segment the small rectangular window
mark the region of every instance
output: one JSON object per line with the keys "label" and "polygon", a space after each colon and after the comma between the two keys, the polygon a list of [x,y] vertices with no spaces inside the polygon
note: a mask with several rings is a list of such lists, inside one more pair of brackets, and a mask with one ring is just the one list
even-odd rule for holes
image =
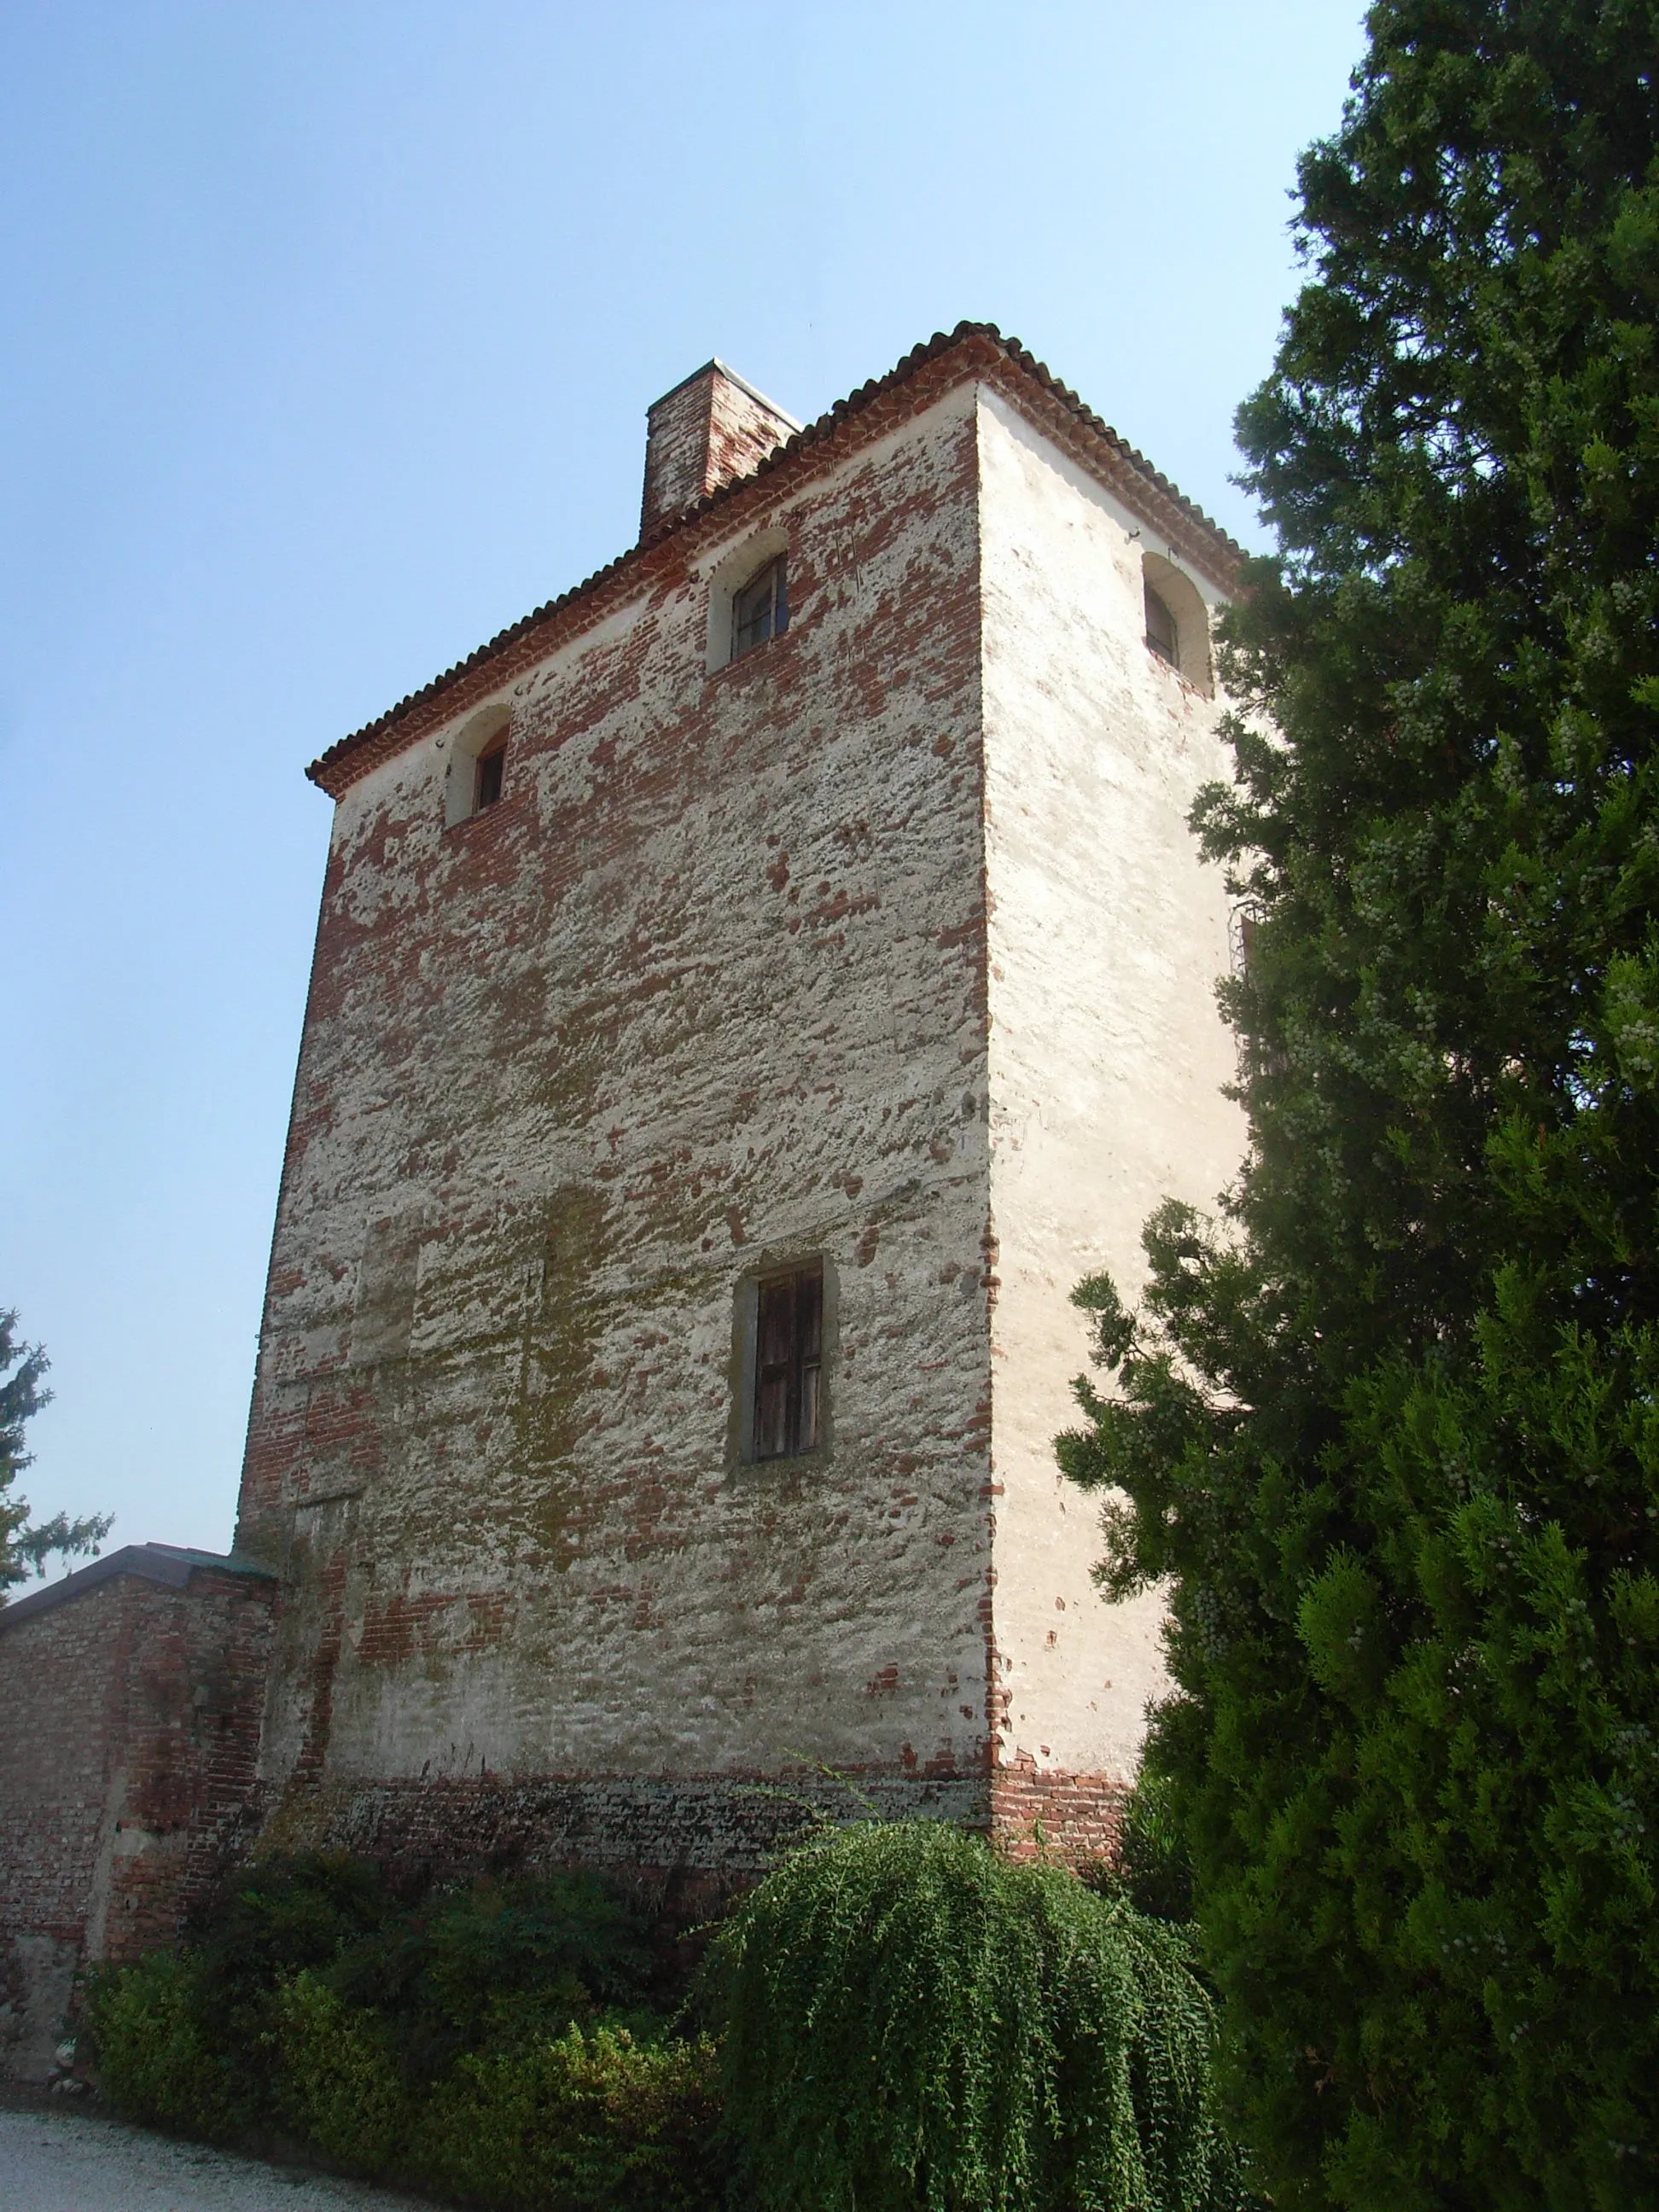
{"label": "small rectangular window", "polygon": [[732,659],[736,658],[787,630],[788,610],[785,556],[778,556],[732,596]]}
{"label": "small rectangular window", "polygon": [[504,737],[479,756],[477,764],[475,793],[475,811],[482,811],[497,803],[501,797],[506,753],[506,740]]}
{"label": "small rectangular window", "polygon": [[816,1449],[820,1441],[823,1316],[823,1270],[821,1262],[762,1280],[757,1287],[752,1455],[758,1461]]}
{"label": "small rectangular window", "polygon": [[1173,614],[1164,599],[1148,585],[1145,586],[1146,642],[1153,653],[1176,668],[1180,666],[1179,637]]}

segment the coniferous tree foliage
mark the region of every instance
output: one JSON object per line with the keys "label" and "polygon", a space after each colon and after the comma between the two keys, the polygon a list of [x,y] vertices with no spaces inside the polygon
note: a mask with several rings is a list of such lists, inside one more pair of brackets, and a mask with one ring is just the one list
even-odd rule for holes
{"label": "coniferous tree foliage", "polygon": [[17,1335],[18,1314],[0,1310],[0,1603],[3,1603],[7,1587],[27,1579],[31,1571],[40,1572],[50,1556],[95,1553],[112,1522],[112,1516],[94,1516],[73,1520],[61,1512],[45,1522],[30,1524],[28,1504],[14,1494],[15,1479],[33,1459],[25,1448],[26,1424],[52,1397],[40,1383],[49,1364],[42,1347],[21,1343]]}
{"label": "coniferous tree foliage", "polygon": [[1240,412],[1241,444],[1279,556],[1253,563],[1224,649],[1237,783],[1200,798],[1194,826],[1255,914],[1249,969],[1224,988],[1251,1136],[1245,1167],[1212,1220],[1170,1203],[1147,1226],[1148,1285],[1135,1314],[1103,1278],[1082,1288],[1114,1392],[1082,1391],[1088,1425],[1060,1443],[1069,1474],[1119,1493],[1107,1509],[1109,1592],[1171,1580],[1172,1696],[1149,1746],[1188,1846],[1206,1956],[1221,1997],[1233,2107],[1276,2203],[1377,2208],[1628,2207],[1659,2192],[1659,10],[1639,0],[1382,0],[1340,130],[1300,164],[1299,225],[1308,273],[1268,380]]}

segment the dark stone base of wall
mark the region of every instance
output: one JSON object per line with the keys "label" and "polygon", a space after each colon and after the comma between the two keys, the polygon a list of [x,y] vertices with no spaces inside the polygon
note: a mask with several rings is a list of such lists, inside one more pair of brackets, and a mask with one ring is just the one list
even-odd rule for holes
{"label": "dark stone base of wall", "polygon": [[1025,1760],[990,1772],[925,1777],[889,1771],[833,1777],[800,1769],[763,1776],[455,1778],[421,1780],[386,1779],[294,1788],[264,1810],[257,1849],[341,1850],[382,1865],[398,1885],[586,1866],[642,1883],[659,1899],[708,1899],[754,1881],[778,1856],[821,1822],[915,1817],[948,1820],[987,1835],[1015,1857],[1042,1856],[1078,1866],[1112,1856],[1126,1784],[1113,1776],[1055,1773]]}
{"label": "dark stone base of wall", "polygon": [[799,1770],[766,1776],[624,1777],[383,1780],[293,1790],[269,1809],[258,1849],[342,1850],[380,1863],[410,1886],[439,1880],[583,1865],[700,1893],[749,1882],[820,1821],[920,1817],[951,1820],[984,1832],[990,1822],[990,1786],[984,1773],[946,1778],[859,1773],[842,1779]]}

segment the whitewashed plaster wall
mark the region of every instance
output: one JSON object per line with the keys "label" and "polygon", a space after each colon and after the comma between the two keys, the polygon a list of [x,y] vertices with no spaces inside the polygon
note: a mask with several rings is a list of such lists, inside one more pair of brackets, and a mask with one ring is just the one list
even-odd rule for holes
{"label": "whitewashed plaster wall", "polygon": [[[465,717],[367,774],[339,803],[279,1217],[243,1497],[240,1543],[289,1577],[264,1756],[270,1786],[450,1775],[690,1775],[775,1771],[796,1753],[859,1771],[983,1770],[988,1542],[984,1055],[975,402],[969,385],[777,502],[744,512],[743,532],[788,533],[793,621],[787,637],[710,675],[706,592],[733,540],[704,531],[681,569],[517,683],[503,800],[486,816],[446,830],[443,782]],[[729,1452],[733,1299],[745,1270],[821,1250],[837,1291],[829,1449],[802,1462],[734,1467]]]}
{"label": "whitewashed plaster wall", "polygon": [[[1221,872],[1202,866],[1185,818],[1199,785],[1231,772],[1216,730],[1222,703],[1187,684],[1146,647],[1141,553],[1170,549],[993,391],[980,401],[989,985],[990,1200],[1000,1285],[993,1316],[993,1458],[997,1483],[995,1662],[1007,1703],[1003,1758],[1028,1754],[1041,1769],[1132,1774],[1144,1730],[1144,1706],[1164,1687],[1157,1595],[1109,1608],[1090,1578],[1101,1548],[1096,1503],[1060,1478],[1052,1439],[1075,1419],[1070,1380],[1087,1368],[1087,1331],[1069,1293],[1084,1276],[1104,1268],[1131,1297],[1144,1277],[1140,1225],[1166,1194],[1206,1205],[1234,1172],[1244,1137],[1240,1111],[1220,1096],[1235,1063],[1212,992],[1228,958],[1228,918]],[[1212,606],[1215,589],[1189,568],[1190,580]]]}

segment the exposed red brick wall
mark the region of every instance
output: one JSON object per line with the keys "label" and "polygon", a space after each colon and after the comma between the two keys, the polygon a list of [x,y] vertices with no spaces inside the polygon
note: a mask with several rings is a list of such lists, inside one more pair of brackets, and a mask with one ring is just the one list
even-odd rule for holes
{"label": "exposed red brick wall", "polygon": [[36,1601],[0,1612],[0,1995],[11,2007],[0,2058],[24,2075],[40,2071],[40,2053],[55,2036],[70,1972],[84,1959],[127,1960],[176,1939],[184,1916],[216,1874],[244,1820],[254,1771],[275,1582],[263,1576],[195,1567],[176,1585],[137,1571],[88,1576],[44,1607]]}
{"label": "exposed red brick wall", "polygon": [[1046,1855],[1073,1867],[1115,1856],[1118,1827],[1128,1785],[1122,1779],[1104,1774],[1075,1774],[1042,1769],[1026,1755],[994,1771],[990,1786],[993,1838],[1012,1856],[1027,1859]]}

